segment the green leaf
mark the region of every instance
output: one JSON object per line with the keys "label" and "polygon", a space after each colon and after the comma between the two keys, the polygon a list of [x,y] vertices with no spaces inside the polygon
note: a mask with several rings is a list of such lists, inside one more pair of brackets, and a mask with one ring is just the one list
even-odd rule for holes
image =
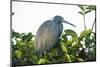
{"label": "green leaf", "polygon": [[67,48],[65,46],[64,42],[61,42],[62,51],[66,53],[67,53]]}
{"label": "green leaf", "polygon": [[33,63],[36,64],[38,63],[38,57],[34,55],[33,54],[31,58]]}
{"label": "green leaf", "polygon": [[46,59],[42,58],[41,58],[38,63],[39,64],[51,63],[50,62],[50,61]]}
{"label": "green leaf", "polygon": [[16,52],[16,56],[19,60],[21,58],[22,54],[23,53],[19,50],[17,50]]}
{"label": "green leaf", "polygon": [[55,57],[57,54],[57,49],[56,48],[52,48],[50,52],[48,53],[51,57]]}
{"label": "green leaf", "polygon": [[73,42],[71,41],[67,41],[66,45],[67,47],[71,47]]}
{"label": "green leaf", "polygon": [[77,58],[73,55],[70,55],[70,58],[73,63],[76,59]]}
{"label": "green leaf", "polygon": [[69,35],[71,35],[73,37],[78,37],[77,33],[74,31],[70,29],[66,29],[68,30],[64,30],[66,36]]}
{"label": "green leaf", "polygon": [[72,62],[69,54],[66,54],[67,63],[68,62]]}
{"label": "green leaf", "polygon": [[92,33],[92,30],[85,30],[81,32],[80,35],[80,39],[81,39],[88,36]]}
{"label": "green leaf", "polygon": [[86,14],[92,11],[93,10],[89,10],[85,11],[85,13]]}
{"label": "green leaf", "polygon": [[33,33],[29,33],[25,35],[22,37],[23,42],[24,41],[29,41],[33,38],[31,37],[35,37],[31,34]]}
{"label": "green leaf", "polygon": [[78,58],[76,59],[80,62],[81,62],[85,61],[81,58]]}
{"label": "green leaf", "polygon": [[20,36],[20,34],[16,32],[12,32],[12,37],[14,37],[19,38]]}
{"label": "green leaf", "polygon": [[82,15],[85,14],[83,12],[79,11],[78,13]]}
{"label": "green leaf", "polygon": [[83,5],[78,5],[81,10],[84,11],[84,9]]}
{"label": "green leaf", "polygon": [[67,43],[68,39],[66,36],[66,34],[63,34],[62,37],[62,41],[66,43]]}
{"label": "green leaf", "polygon": [[21,40],[22,41],[18,41],[17,39],[16,43],[18,43],[16,45],[20,46],[24,46],[25,44],[25,42]]}
{"label": "green leaf", "polygon": [[[72,42],[76,42],[77,45],[78,43],[78,36],[76,32],[70,29],[66,29],[68,30],[64,30],[66,37],[70,35],[71,37],[72,35]],[[67,44],[69,42],[68,40]]]}
{"label": "green leaf", "polygon": [[30,48],[34,48],[34,41],[31,40],[27,43]]}
{"label": "green leaf", "polygon": [[91,5],[93,6],[89,6],[85,9],[96,10],[96,6]]}

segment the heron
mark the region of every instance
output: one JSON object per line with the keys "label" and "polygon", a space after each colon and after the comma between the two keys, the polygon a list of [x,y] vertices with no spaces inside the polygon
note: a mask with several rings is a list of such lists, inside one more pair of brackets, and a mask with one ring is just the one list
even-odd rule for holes
{"label": "heron", "polygon": [[36,52],[38,55],[42,55],[44,52],[48,51],[58,42],[63,30],[63,23],[62,25],[63,22],[73,26],[76,27],[74,24],[70,23],[67,21],[65,21],[63,17],[58,15],[57,15],[52,18],[53,19],[48,20],[41,24],[36,34],[35,39],[35,48]]}

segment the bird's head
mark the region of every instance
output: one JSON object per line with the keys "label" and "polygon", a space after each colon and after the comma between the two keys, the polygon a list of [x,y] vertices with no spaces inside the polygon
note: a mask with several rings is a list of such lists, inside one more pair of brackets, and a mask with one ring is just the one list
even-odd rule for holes
{"label": "bird's head", "polygon": [[64,18],[60,16],[56,15],[58,16],[54,16],[53,19],[53,21],[58,22],[56,23],[60,23],[63,22]]}
{"label": "bird's head", "polygon": [[63,22],[73,26],[76,27],[74,24],[67,22],[69,21],[63,20],[65,19],[61,16],[58,15],[53,17],[53,21],[57,23],[62,23]]}

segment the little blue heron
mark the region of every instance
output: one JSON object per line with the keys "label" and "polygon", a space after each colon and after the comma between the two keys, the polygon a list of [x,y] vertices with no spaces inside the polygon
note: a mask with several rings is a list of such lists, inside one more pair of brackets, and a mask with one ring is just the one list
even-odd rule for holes
{"label": "little blue heron", "polygon": [[62,22],[64,22],[71,25],[75,27],[75,25],[72,25],[74,24],[68,22],[64,20],[64,18],[58,15],[56,16],[54,16],[52,20],[48,20],[43,23],[39,28],[36,34],[35,41],[35,48],[36,52],[38,55],[42,55],[45,51],[49,51],[53,46],[54,45],[58,42],[59,39],[63,30],[63,26]]}

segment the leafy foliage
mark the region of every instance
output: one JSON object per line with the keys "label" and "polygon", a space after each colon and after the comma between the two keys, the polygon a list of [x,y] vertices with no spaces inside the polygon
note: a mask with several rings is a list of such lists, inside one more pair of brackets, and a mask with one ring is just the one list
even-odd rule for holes
{"label": "leafy foliage", "polygon": [[[93,10],[96,11],[96,6],[92,5],[87,5],[89,6],[86,5],[82,6],[84,5],[79,5],[77,6],[81,9],[78,13],[82,15],[83,17],[84,24],[84,28],[86,31],[86,26],[85,15],[93,11]],[[91,29],[93,29],[95,22],[96,18],[95,18]]]}
{"label": "leafy foliage", "polygon": [[[12,64],[13,66],[22,65],[38,64],[44,64],[59,63],[64,63],[77,62],[92,61],[96,60],[96,49],[95,45],[96,45],[95,41],[96,43],[95,38],[95,33],[91,31],[93,30],[86,30],[82,31],[79,37],[78,36],[76,32],[70,29],[67,30],[65,30],[62,35],[58,44],[52,48],[51,49],[51,50],[45,53],[41,56],[37,56],[34,49],[34,38],[35,38],[33,34],[31,33],[27,33],[29,34],[24,33],[12,32]],[[86,44],[82,44],[81,42],[82,41]]]}
{"label": "leafy foliage", "polygon": [[83,15],[84,14],[86,14],[92,11],[92,10],[96,10],[96,6],[90,5],[88,6],[78,5],[81,10],[81,11],[78,12]]}

